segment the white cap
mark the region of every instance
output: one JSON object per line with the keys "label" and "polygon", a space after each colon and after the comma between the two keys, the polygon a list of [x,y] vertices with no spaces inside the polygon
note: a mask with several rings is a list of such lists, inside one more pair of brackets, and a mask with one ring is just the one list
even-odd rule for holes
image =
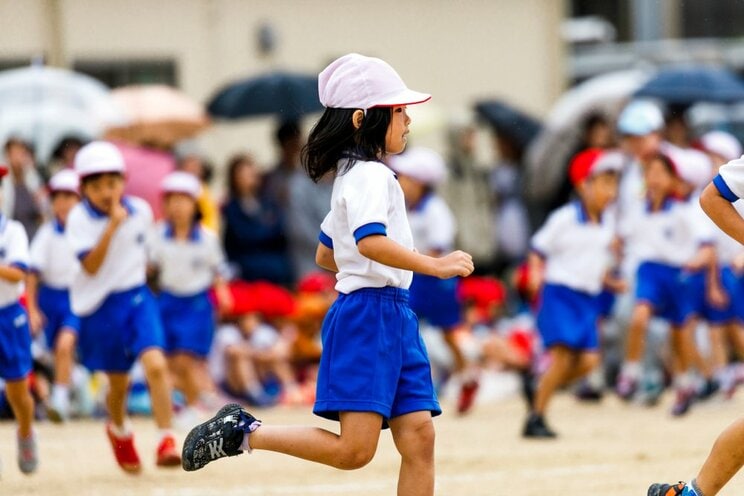
{"label": "white cap", "polygon": [[373,58],[353,53],[341,57],[333,62],[319,74],[318,85],[320,102],[327,108],[341,108],[366,110],[375,107],[385,107],[409,105],[426,102],[431,98],[430,94],[421,93],[408,89],[398,74],[389,64],[378,58]]}
{"label": "white cap", "polygon": [[415,147],[399,155],[394,155],[389,158],[390,167],[397,173],[408,176],[427,185],[436,186],[444,182],[447,176],[447,171],[445,163],[441,156],[436,152],[430,149],[422,147]]}
{"label": "white cap", "polygon": [[171,173],[165,177],[161,183],[161,190],[163,194],[172,193],[180,193],[188,195],[195,199],[199,197],[201,190],[201,186],[199,181],[193,174],[181,171],[177,171]]}
{"label": "white cap", "polygon": [[75,156],[74,169],[81,178],[95,174],[108,173],[124,173],[126,169],[124,159],[121,153],[117,147],[111,143],[103,141],[94,141],[82,147]]}
{"label": "white cap", "polygon": [[646,100],[634,100],[625,107],[618,118],[617,128],[620,133],[625,135],[640,136],[646,135],[661,130],[664,125],[664,118],[662,112],[656,104]]}
{"label": "white cap", "polygon": [[670,159],[679,178],[686,183],[696,189],[701,188],[708,184],[711,180],[713,175],[712,164],[708,156],[704,153],[694,149],[685,149],[666,143],[662,147],[661,152]]}
{"label": "white cap", "polygon": [[62,169],[51,177],[48,184],[49,191],[52,193],[57,192],[71,192],[79,195],[79,177],[77,173],[71,169]]}
{"label": "white cap", "polygon": [[705,151],[719,155],[727,161],[735,160],[742,156],[742,146],[738,139],[730,133],[722,131],[711,131],[700,137],[700,144]]}

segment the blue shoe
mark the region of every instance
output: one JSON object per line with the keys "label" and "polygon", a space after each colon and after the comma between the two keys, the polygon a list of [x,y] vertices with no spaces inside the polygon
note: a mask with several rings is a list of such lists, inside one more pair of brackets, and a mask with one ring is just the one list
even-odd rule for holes
{"label": "blue shoe", "polygon": [[688,496],[695,493],[691,492],[685,483],[681,482],[674,485],[659,483],[652,484],[648,489],[647,496]]}

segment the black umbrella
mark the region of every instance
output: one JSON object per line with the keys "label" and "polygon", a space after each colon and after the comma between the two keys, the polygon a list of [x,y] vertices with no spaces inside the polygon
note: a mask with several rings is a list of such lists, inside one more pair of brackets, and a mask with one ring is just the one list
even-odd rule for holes
{"label": "black umbrella", "polygon": [[305,114],[316,112],[323,109],[318,96],[318,86],[317,77],[299,74],[280,72],[245,79],[231,84],[219,91],[209,104],[207,109],[210,115],[221,118],[232,119],[268,115],[277,115],[283,120],[294,120]]}
{"label": "black umbrella", "polygon": [[514,142],[520,149],[524,150],[531,141],[537,136],[541,129],[541,125],[539,121],[514,107],[498,100],[492,100],[490,101],[483,101],[475,103],[475,110],[480,117],[493,127],[497,133]]}
{"label": "black umbrella", "polygon": [[669,104],[685,106],[700,102],[734,103],[744,101],[744,83],[736,74],[729,70],[721,67],[707,66],[692,66],[688,67],[676,67],[661,70],[636,92],[634,96],[657,98]]}

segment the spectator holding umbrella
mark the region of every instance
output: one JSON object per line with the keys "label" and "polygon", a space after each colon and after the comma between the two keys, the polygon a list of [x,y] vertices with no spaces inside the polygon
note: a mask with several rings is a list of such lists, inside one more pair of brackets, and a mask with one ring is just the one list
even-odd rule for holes
{"label": "spectator holding umbrella", "polygon": [[288,285],[294,280],[289,256],[284,217],[280,207],[269,197],[260,195],[262,177],[254,160],[250,155],[240,154],[230,160],[228,166],[228,199],[222,210],[224,226],[224,246],[228,260],[236,265],[243,280],[264,280],[278,284]]}

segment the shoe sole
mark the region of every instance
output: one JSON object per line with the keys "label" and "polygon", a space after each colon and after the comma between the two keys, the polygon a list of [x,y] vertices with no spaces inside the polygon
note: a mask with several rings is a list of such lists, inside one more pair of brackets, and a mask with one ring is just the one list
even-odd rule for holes
{"label": "shoe sole", "polygon": [[232,403],[222,407],[212,418],[194,427],[187,436],[183,444],[181,463],[183,470],[188,471],[195,471],[202,468],[212,461],[211,459],[201,460],[195,463],[192,459],[196,450],[196,443],[203,437],[203,433],[207,425],[226,415],[229,411],[239,411],[244,410],[242,406],[236,403]]}
{"label": "shoe sole", "polygon": [[168,468],[180,466],[182,465],[182,460],[180,456],[176,454],[172,454],[162,458],[158,459],[156,463],[156,466],[164,468]]}

